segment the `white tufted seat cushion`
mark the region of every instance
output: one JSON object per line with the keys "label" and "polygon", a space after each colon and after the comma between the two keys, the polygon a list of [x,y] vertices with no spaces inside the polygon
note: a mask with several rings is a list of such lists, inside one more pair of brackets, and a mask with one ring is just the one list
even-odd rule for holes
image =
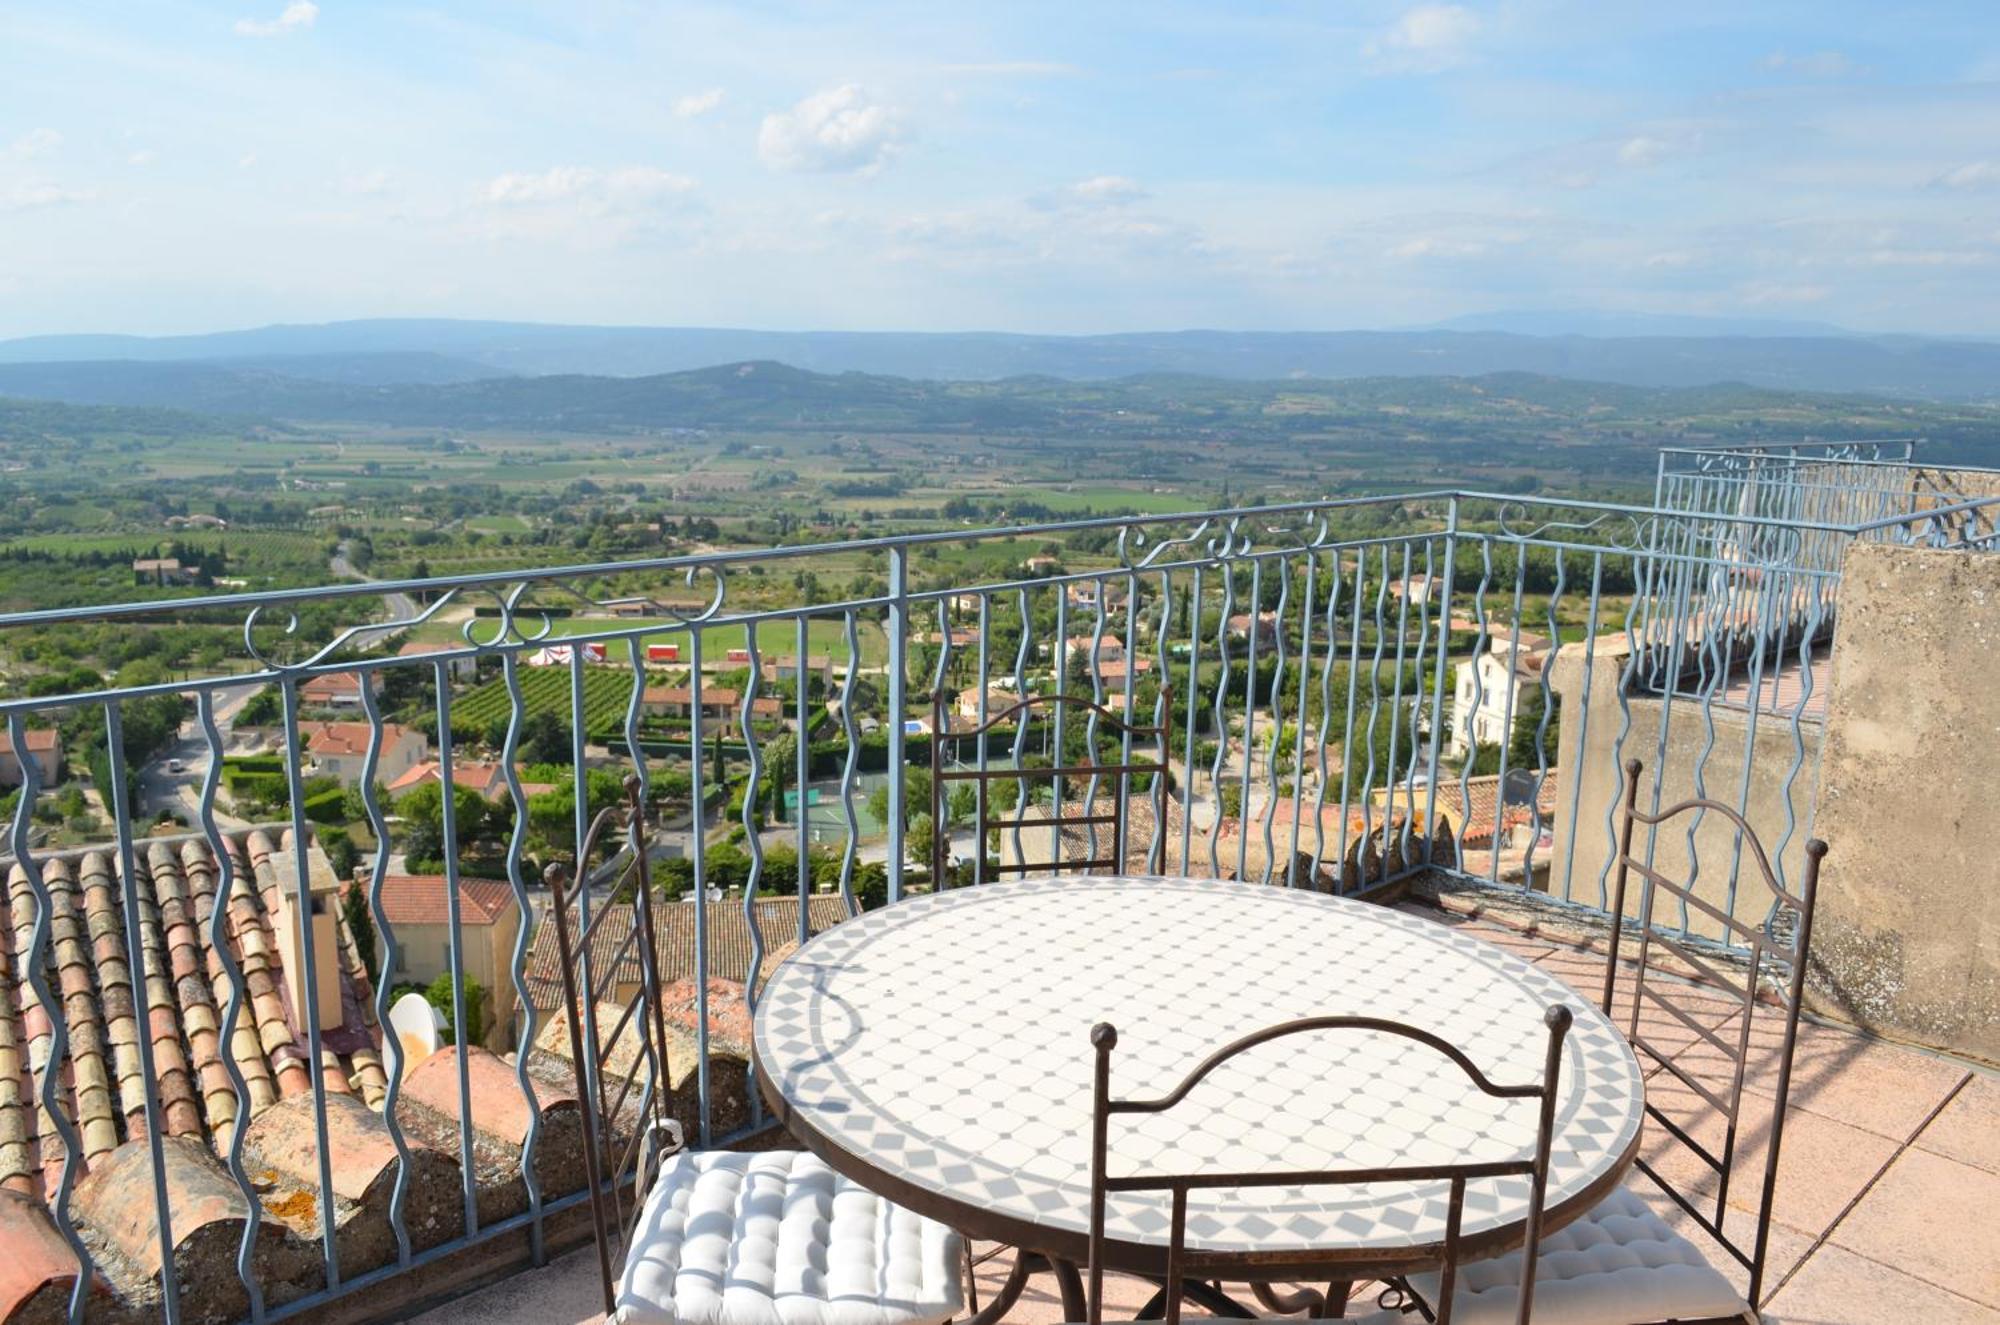
{"label": "white tufted seat cushion", "polygon": [[[1635,1193],[1620,1187],[1583,1217],[1542,1240],[1532,1309],[1535,1325],[1622,1325],[1678,1319],[1739,1318],[1755,1323],[1757,1317],[1731,1284],[1709,1264],[1695,1244],[1677,1234]],[[1514,1325],[1523,1257],[1519,1251],[1488,1260],[1460,1264],[1452,1314],[1453,1325]],[[1432,1272],[1409,1276],[1409,1282],[1426,1304],[1435,1305],[1441,1276]]]}
{"label": "white tufted seat cushion", "polygon": [[616,1321],[621,1325],[940,1325],[962,1308],[962,1245],[959,1235],[838,1175],[817,1157],[798,1151],[684,1151],[667,1159],[646,1200],[618,1284]]}

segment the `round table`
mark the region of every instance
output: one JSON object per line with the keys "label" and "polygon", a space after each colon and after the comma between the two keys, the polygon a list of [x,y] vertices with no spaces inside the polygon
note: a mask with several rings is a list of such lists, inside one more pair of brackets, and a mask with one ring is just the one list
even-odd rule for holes
{"label": "round table", "polygon": [[[1383,907],[1284,887],[1193,879],[1088,876],[988,884],[908,899],[834,926],[796,951],[772,974],[757,1003],[753,1053],[766,1100],[794,1135],[840,1173],[965,1233],[1041,1253],[1061,1267],[1087,1259],[1093,1023],[1110,1021],[1121,1037],[1111,1059],[1113,1099],[1163,1095],[1209,1052],[1253,1030],[1308,1015],[1366,1015],[1410,1023],[1441,1035],[1499,1084],[1537,1084],[1547,1049],[1544,1010],[1561,1001],[1576,1015],[1565,1044],[1543,1232],[1582,1215],[1620,1181],[1638,1146],[1645,1098],[1640,1066],[1622,1036],[1597,1009],[1553,976],[1453,927]],[[1523,1158],[1534,1149],[1535,1101],[1487,1098],[1448,1059],[1402,1038],[1345,1030],[1287,1037],[1230,1060],[1169,1112],[1112,1118],[1109,1170],[1296,1170]],[[1425,1268],[1445,1229],[1446,1183],[1199,1191],[1189,1205],[1188,1249],[1240,1260],[1248,1280],[1375,1278]],[[1106,1268],[1156,1276],[1164,1271],[1168,1195],[1114,1194],[1107,1208]],[[1469,1185],[1461,1237],[1467,1259],[1501,1253],[1524,1239],[1527,1179],[1508,1177]]]}

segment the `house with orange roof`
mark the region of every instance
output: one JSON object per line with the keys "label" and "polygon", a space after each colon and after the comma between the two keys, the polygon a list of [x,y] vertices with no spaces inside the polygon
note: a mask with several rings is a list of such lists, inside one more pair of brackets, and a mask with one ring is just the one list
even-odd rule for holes
{"label": "house with orange roof", "polygon": [[372,673],[365,676],[360,672],[344,671],[317,675],[299,685],[298,694],[301,705],[308,708],[360,708],[363,702],[362,688],[364,684],[379,687]]}
{"label": "house with orange roof", "polygon": [[[510,884],[500,880],[463,878],[458,881],[457,908],[461,939],[461,969],[482,988],[486,1048],[503,1053],[513,1048],[515,996],[511,974],[514,945],[522,923],[522,912]],[[380,904],[395,940],[396,964],[389,976],[391,983],[427,985],[451,969],[451,889],[443,875],[389,875],[384,878]],[[388,952],[378,933],[377,952]]]}
{"label": "house with orange roof", "polygon": [[[374,735],[370,723],[359,721],[322,721],[300,723],[299,734],[314,773],[333,776],[346,785],[358,785],[366,770],[366,759]],[[383,723],[380,751],[373,779],[392,785],[425,757],[429,743],[417,730],[394,723]]]}
{"label": "house with orange roof", "polygon": [[[60,732],[53,728],[32,728],[25,730],[23,744],[26,757],[33,762],[41,787],[46,788],[60,780],[63,769],[63,754]],[[16,752],[10,733],[0,724],[0,787],[20,786],[25,780],[21,754]]]}

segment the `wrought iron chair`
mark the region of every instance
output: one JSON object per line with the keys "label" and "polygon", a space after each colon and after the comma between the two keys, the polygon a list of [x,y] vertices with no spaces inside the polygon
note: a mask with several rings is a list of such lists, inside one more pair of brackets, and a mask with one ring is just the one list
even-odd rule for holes
{"label": "wrought iron chair", "polygon": [[[583,927],[572,922],[567,870],[559,862],[548,869],[570,1048],[583,1124],[586,1180],[605,1311],[617,1325],[943,1325],[961,1310],[963,1242],[956,1232],[874,1195],[801,1150],[688,1151],[669,1112],[668,1042],[640,783],[635,776],[626,782],[626,802],[596,815],[579,856],[577,896],[589,886],[589,863],[616,824],[633,908],[631,932],[614,952],[585,963],[600,924],[619,907],[609,902]],[[619,1004],[606,996],[636,955],[637,992]],[[629,1219],[622,1204],[629,1172],[635,1206]],[[639,1090],[636,1119],[624,1112],[634,1086]],[[636,1053],[626,1036],[636,1027]],[[608,1035],[596,1023],[613,1019]]]}
{"label": "wrought iron chair", "polygon": [[[1575,1325],[1637,1325],[1641,1322],[1756,1322],[1805,980],[1819,872],[1828,846],[1816,838],[1805,843],[1805,864],[1798,895],[1783,889],[1756,834],[1733,808],[1713,800],[1690,799],[1653,814],[1636,808],[1641,762],[1627,761],[1602,1002],[1614,1022],[1621,981],[1621,951],[1629,875],[1640,876],[1637,956],[1631,967],[1624,1031],[1636,1050],[1654,1059],[1697,1103],[1680,1121],[1649,1099],[1645,1108],[1653,1121],[1714,1177],[1713,1214],[1705,1212],[1705,1198],[1681,1189],[1644,1157],[1635,1165],[1748,1272],[1747,1292],[1740,1294],[1691,1241],[1674,1232],[1637,1193],[1623,1187],[1544,1244],[1536,1274],[1544,1301]],[[1721,816],[1739,832],[1744,854],[1773,897],[1772,923],[1749,925],[1631,854],[1635,825],[1656,826],[1702,811]],[[1764,1168],[1747,1239],[1728,1228],[1728,1197],[1740,1153],[1745,1079],[1762,974],[1773,955],[1783,964],[1783,986],[1768,993],[1782,1017]],[[1748,947],[1749,968],[1741,983],[1722,975],[1714,961],[1661,930],[1654,917],[1660,891],[1716,923]],[[1647,981],[1656,950],[1665,950],[1740,1003],[1740,1010],[1711,1027],[1673,1001],[1674,984]],[[1703,1079],[1640,1031],[1639,1010],[1646,1003],[1656,1004],[1727,1066],[1727,1083]],[[1520,1280],[1522,1252],[1469,1265],[1456,1294],[1463,1315],[1470,1297]],[[1434,1277],[1412,1276],[1410,1285],[1426,1303],[1439,1304],[1453,1291]],[[1703,1114],[1720,1130],[1720,1146],[1697,1138]],[[1737,1019],[1733,1045],[1721,1028]]]}
{"label": "wrought iron chair", "polygon": [[[1111,1054],[1119,1039],[1114,1026],[1100,1022],[1090,1033],[1096,1056],[1093,1098],[1088,1280],[1088,1325],[1102,1325],[1107,1207],[1110,1194],[1165,1190],[1172,1195],[1164,1278],[1164,1306],[1166,1325],[1179,1325],[1183,1297],[1205,1277],[1233,1274],[1240,1253],[1217,1258],[1186,1248],[1189,1194],[1196,1190],[1448,1182],[1447,1222],[1437,1258],[1447,1298],[1435,1320],[1451,1325],[1450,1293],[1460,1258],[1460,1236],[1468,1183],[1503,1177],[1526,1177],[1529,1184],[1525,1247],[1532,1256],[1538,1247],[1552,1142],[1563,1043],[1573,1020],[1569,1008],[1557,1004],[1546,1011],[1548,1042],[1543,1077],[1535,1084],[1503,1085],[1492,1082],[1460,1050],[1433,1033],[1398,1022],[1368,1017],[1330,1016],[1301,1019],[1266,1028],[1225,1045],[1193,1068],[1170,1092],[1154,1098],[1114,1100],[1110,1096]],[[1274,1172],[1153,1171],[1129,1176],[1108,1173],[1109,1119],[1116,1114],[1160,1114],[1181,1103],[1202,1080],[1227,1061],[1259,1045],[1303,1032],[1366,1031],[1402,1037],[1447,1057],[1487,1097],[1537,1100],[1539,1113],[1533,1154],[1517,1160]],[[1518,1287],[1514,1320],[1523,1325],[1531,1319],[1535,1286],[1532,1279]],[[1326,1299],[1314,1299],[1313,1306],[1335,1316],[1345,1309],[1344,1289],[1334,1285]],[[1375,1325],[1404,1319],[1393,1309],[1366,1318]],[[1274,1310],[1290,1310],[1265,1291],[1258,1297]]]}
{"label": "wrought iron chair", "polygon": [[[974,879],[983,883],[987,876],[1041,872],[1124,873],[1129,863],[1127,828],[1133,777],[1148,774],[1155,830],[1145,852],[1145,872],[1160,873],[1164,864],[1166,787],[1169,774],[1165,750],[1165,727],[1135,724],[1088,696],[1061,694],[1026,696],[969,728],[953,730],[948,694],[941,689],[934,694],[933,715],[931,812],[933,829],[932,879],[943,880],[949,864],[949,834],[945,829],[946,783],[972,783],[981,787],[975,808]],[[986,860],[988,831],[1011,829],[1017,836],[1041,830],[1045,825],[1025,823],[1027,779],[1089,779],[1079,814],[1061,814],[1059,803],[1051,806],[1055,844],[1050,862]],[[1039,710],[1047,710],[1052,718],[1073,712],[1087,734],[1081,762],[1067,765],[1060,749],[1054,767],[1026,769],[1017,766],[1022,735]],[[986,738],[996,727],[1015,724],[1016,767],[988,768],[983,756]],[[955,739],[974,738],[981,744],[981,758],[974,768],[951,768],[944,759],[947,734]],[[990,785],[1009,780],[1022,788],[1013,817],[994,813]],[[1084,855],[1071,857],[1064,850],[1069,831],[1081,830],[1088,836]],[[1099,743],[1115,739],[1124,755],[1115,763],[1098,758]],[[1141,742],[1159,743],[1160,757],[1147,763],[1132,754]],[[1171,712],[1171,691],[1162,687],[1163,712]],[[1106,828],[1105,845],[1100,849],[1099,828]],[[1098,808],[1108,792],[1109,809]]]}

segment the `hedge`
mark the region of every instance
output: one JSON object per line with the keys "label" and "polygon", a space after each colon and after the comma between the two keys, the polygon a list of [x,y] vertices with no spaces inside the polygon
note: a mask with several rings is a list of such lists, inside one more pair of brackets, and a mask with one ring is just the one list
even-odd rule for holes
{"label": "hedge", "polygon": [[345,794],[343,788],[333,787],[305,797],[302,806],[305,817],[315,822],[325,824],[336,824],[345,822],[344,804]]}

